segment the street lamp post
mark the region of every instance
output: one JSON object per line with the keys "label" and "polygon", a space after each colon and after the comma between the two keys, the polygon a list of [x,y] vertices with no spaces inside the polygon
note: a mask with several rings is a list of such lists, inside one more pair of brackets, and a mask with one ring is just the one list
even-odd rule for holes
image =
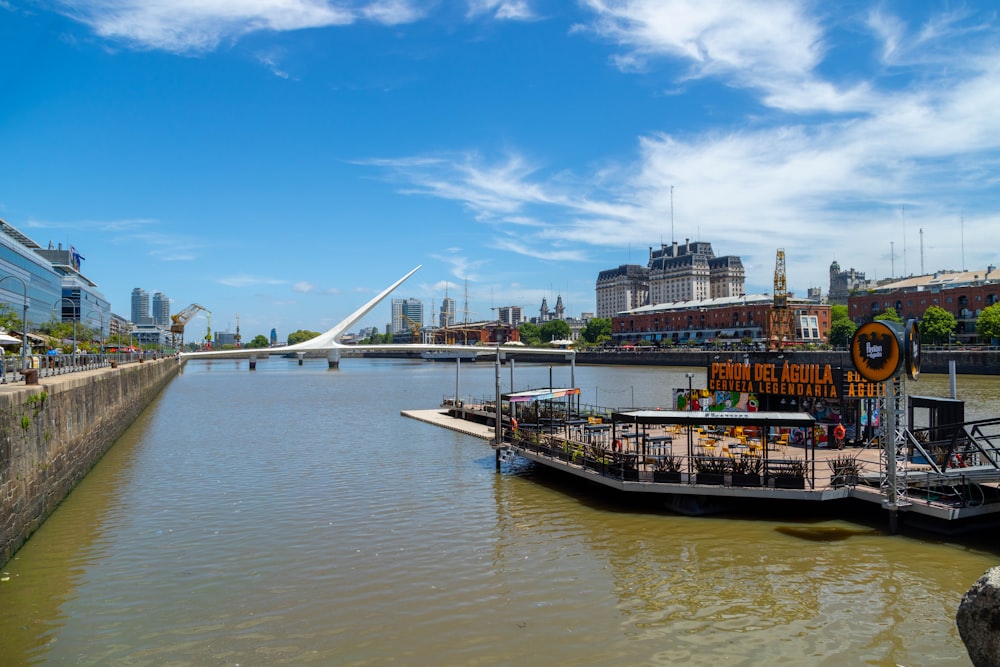
{"label": "street lamp post", "polygon": [[686,408],[688,412],[692,410],[692,397],[693,391],[692,386],[692,382],[694,374],[689,371],[686,375],[688,382],[688,387],[687,404]]}
{"label": "street lamp post", "polygon": [[62,302],[68,301],[74,306],[73,329],[73,336],[72,365],[75,369],[76,363],[77,339],[77,324],[79,308],[77,303],[73,299],[66,297],[61,297],[61,299],[53,304],[53,309],[59,307],[61,311]]}
{"label": "street lamp post", "polygon": [[16,280],[21,283],[23,291],[23,307],[22,330],[21,365],[22,370],[26,367],[27,351],[27,314],[28,310],[27,289],[25,281],[16,276],[8,275],[0,279],[0,283],[8,279]]}
{"label": "street lamp post", "polygon": [[97,310],[93,310],[88,313],[88,315],[98,314],[100,319],[101,325],[100,336],[101,340],[99,357],[99,365],[103,363],[104,347],[104,332],[103,328],[104,324],[104,315],[103,311]]}

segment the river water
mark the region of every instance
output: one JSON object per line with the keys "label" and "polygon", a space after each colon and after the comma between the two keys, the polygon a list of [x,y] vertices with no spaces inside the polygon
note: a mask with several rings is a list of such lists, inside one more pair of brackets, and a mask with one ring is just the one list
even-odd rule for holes
{"label": "river water", "polygon": [[[328,370],[325,362],[270,359],[249,373],[245,362],[190,362],[7,566],[0,587],[0,664],[149,665],[722,665],[784,664],[970,665],[953,620],[961,596],[999,557],[992,543],[884,533],[881,520],[868,524],[838,519],[676,516],[653,507],[625,506],[519,464],[498,476],[488,443],[399,416],[402,409],[433,408],[456,391],[455,365],[414,361],[345,359],[340,370]],[[601,367],[575,368],[584,401],[622,407],[668,405],[671,389],[688,385],[684,373],[692,369],[703,386],[704,369]],[[968,417],[991,416],[1000,395],[1000,377],[959,377],[959,397],[968,399]],[[517,364],[514,388],[570,384],[569,368]],[[496,375],[491,363],[461,364],[460,395],[493,396]],[[911,393],[947,396],[947,377],[925,375]],[[506,366],[500,376],[504,392],[512,383]]]}

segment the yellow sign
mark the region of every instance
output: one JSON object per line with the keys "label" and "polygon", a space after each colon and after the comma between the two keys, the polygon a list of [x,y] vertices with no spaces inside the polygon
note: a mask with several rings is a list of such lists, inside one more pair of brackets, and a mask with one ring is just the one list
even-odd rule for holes
{"label": "yellow sign", "polygon": [[786,362],[782,364],[764,363],[738,363],[731,361],[711,363],[709,371],[708,390],[719,391],[807,397],[838,398],[839,394],[832,367],[828,364],[806,364]]}

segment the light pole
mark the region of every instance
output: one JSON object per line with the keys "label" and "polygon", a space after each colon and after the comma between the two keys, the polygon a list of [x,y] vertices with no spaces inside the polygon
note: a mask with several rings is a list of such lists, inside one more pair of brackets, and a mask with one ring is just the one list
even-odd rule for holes
{"label": "light pole", "polygon": [[99,315],[100,320],[101,324],[100,334],[101,342],[99,356],[99,364],[103,362],[104,348],[104,332],[103,328],[104,324],[104,315],[103,311],[99,310],[93,310],[88,313],[88,316],[95,314],[95,313]]}
{"label": "light pole", "polygon": [[686,408],[688,412],[692,410],[692,396],[693,392],[692,387],[692,382],[694,374],[689,371],[686,375],[688,382],[688,387],[687,404]]}
{"label": "light pole", "polygon": [[[66,297],[61,297],[61,299],[53,304],[53,309],[59,307],[61,311],[62,302],[68,301],[74,306],[73,329],[73,336],[72,365],[75,369],[76,363],[77,337],[77,323],[79,308],[77,303],[73,299]],[[60,315],[60,322],[61,320],[61,313]]]}
{"label": "light pole", "polygon": [[21,283],[23,291],[23,307],[22,330],[21,365],[22,370],[26,367],[27,349],[27,314],[28,310],[27,289],[25,281],[16,276],[8,275],[0,279],[0,283],[8,279],[16,280]]}

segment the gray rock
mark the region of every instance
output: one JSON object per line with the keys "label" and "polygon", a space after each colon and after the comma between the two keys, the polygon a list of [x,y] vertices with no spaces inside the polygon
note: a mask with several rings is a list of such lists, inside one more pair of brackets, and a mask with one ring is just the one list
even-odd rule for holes
{"label": "gray rock", "polygon": [[970,658],[975,667],[1000,667],[1000,567],[993,567],[984,574],[969,590],[963,597],[956,616],[956,621],[961,638],[965,644]]}

